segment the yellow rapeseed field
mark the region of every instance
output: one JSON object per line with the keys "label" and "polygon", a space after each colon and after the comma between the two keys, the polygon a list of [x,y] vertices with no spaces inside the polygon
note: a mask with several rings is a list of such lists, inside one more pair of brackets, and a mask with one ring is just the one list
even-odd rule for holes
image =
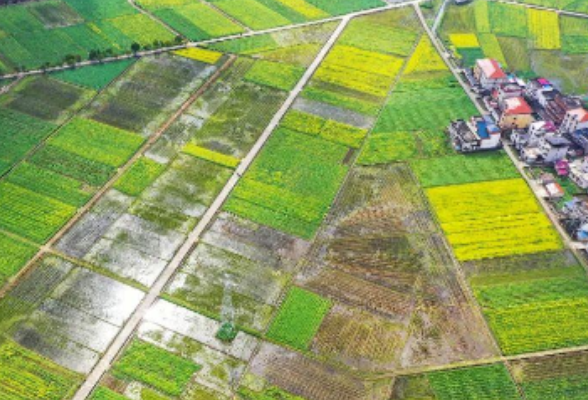
{"label": "yellow rapeseed field", "polygon": [[466,34],[450,34],[449,37],[451,42],[455,47],[460,48],[475,48],[480,47],[480,42],[479,44],[478,37],[474,34],[470,34],[464,33]]}
{"label": "yellow rapeseed field", "polygon": [[283,4],[309,19],[316,19],[329,17],[329,14],[318,8],[310,4],[303,0],[276,0]]}
{"label": "yellow rapeseed field", "polygon": [[214,151],[203,147],[198,146],[192,143],[188,143],[182,150],[183,153],[215,163],[224,166],[231,168],[235,168],[239,165],[240,161],[238,158],[220,153]]}
{"label": "yellow rapeseed field", "polygon": [[187,49],[178,50],[173,53],[177,54],[177,55],[211,64],[214,64],[222,57],[223,53],[218,52],[200,48],[185,48]]}
{"label": "yellow rapeseed field", "polygon": [[529,31],[534,43],[535,49],[553,50],[561,48],[561,35],[559,23],[559,17],[556,12],[533,9],[529,9],[528,12]]}
{"label": "yellow rapeseed field", "polygon": [[408,62],[405,70],[405,74],[447,70],[448,68],[428,37],[423,36],[416,48],[414,53]]}
{"label": "yellow rapeseed field", "polygon": [[323,63],[330,65],[337,65],[357,70],[391,77],[395,77],[402,67],[404,60],[403,58],[371,51],[362,50],[355,47],[342,45],[337,45],[331,51]]}
{"label": "yellow rapeseed field", "polygon": [[524,181],[520,179],[507,180],[441,187],[427,190],[427,194],[445,233],[459,260],[464,261],[560,249],[561,245],[560,238]]}

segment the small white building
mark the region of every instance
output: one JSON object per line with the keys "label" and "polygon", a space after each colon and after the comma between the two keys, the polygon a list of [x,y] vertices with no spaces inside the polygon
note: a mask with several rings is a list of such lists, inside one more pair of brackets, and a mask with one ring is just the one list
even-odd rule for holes
{"label": "small white building", "polygon": [[556,128],[554,124],[548,121],[538,121],[531,124],[528,129],[515,130],[511,135],[511,140],[515,149],[519,151],[520,158],[528,164],[554,164],[558,161],[566,158],[571,142],[562,136],[556,133]]}
{"label": "small white building", "polygon": [[583,108],[578,108],[573,110],[568,111],[565,116],[560,128],[560,132],[567,134],[572,134],[578,131],[588,129],[588,111]]}
{"label": "small white building", "polygon": [[491,90],[500,86],[501,85],[508,83],[508,77],[498,62],[493,59],[478,59],[474,68],[474,76],[482,87],[487,90]]}
{"label": "small white building", "polygon": [[578,186],[583,189],[588,189],[588,158],[584,158],[586,159],[581,159],[573,161],[570,165],[570,173],[569,178]]}
{"label": "small white building", "polygon": [[565,192],[564,190],[559,183],[555,182],[552,182],[544,184],[544,187],[549,198],[552,199],[560,199],[564,197],[565,196]]}
{"label": "small white building", "polygon": [[496,125],[490,116],[473,117],[466,121],[462,120],[453,121],[450,125],[448,129],[452,143],[455,149],[460,152],[465,153],[488,150],[498,149],[502,147],[501,138],[501,131]]}

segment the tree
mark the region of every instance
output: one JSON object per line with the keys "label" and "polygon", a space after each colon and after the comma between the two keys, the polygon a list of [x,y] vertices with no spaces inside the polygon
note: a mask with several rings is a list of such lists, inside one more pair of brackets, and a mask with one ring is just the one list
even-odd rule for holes
{"label": "tree", "polygon": [[183,39],[180,35],[176,35],[174,40],[176,44],[180,44],[183,43],[184,40]]}
{"label": "tree", "polygon": [[131,49],[134,54],[135,54],[141,49],[141,45],[139,43],[135,42],[131,45]]}
{"label": "tree", "polygon": [[75,64],[76,60],[76,56],[71,54],[69,54],[64,57],[64,62],[69,65],[72,66]]}

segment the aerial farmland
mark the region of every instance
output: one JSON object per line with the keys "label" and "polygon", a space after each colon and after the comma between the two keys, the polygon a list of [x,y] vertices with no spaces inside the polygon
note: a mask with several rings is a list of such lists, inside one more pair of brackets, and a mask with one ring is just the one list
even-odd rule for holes
{"label": "aerial farmland", "polygon": [[0,0],[0,400],[580,400],[588,398],[588,1],[571,0]]}

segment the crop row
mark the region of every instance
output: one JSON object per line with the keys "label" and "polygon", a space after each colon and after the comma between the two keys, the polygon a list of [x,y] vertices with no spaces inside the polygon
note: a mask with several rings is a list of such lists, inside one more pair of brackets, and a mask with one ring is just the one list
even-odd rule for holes
{"label": "crop row", "polygon": [[517,254],[522,254],[559,249],[562,245],[557,233],[541,209],[524,181],[516,179],[511,180],[477,183],[428,189],[427,194],[458,259],[468,260]]}

